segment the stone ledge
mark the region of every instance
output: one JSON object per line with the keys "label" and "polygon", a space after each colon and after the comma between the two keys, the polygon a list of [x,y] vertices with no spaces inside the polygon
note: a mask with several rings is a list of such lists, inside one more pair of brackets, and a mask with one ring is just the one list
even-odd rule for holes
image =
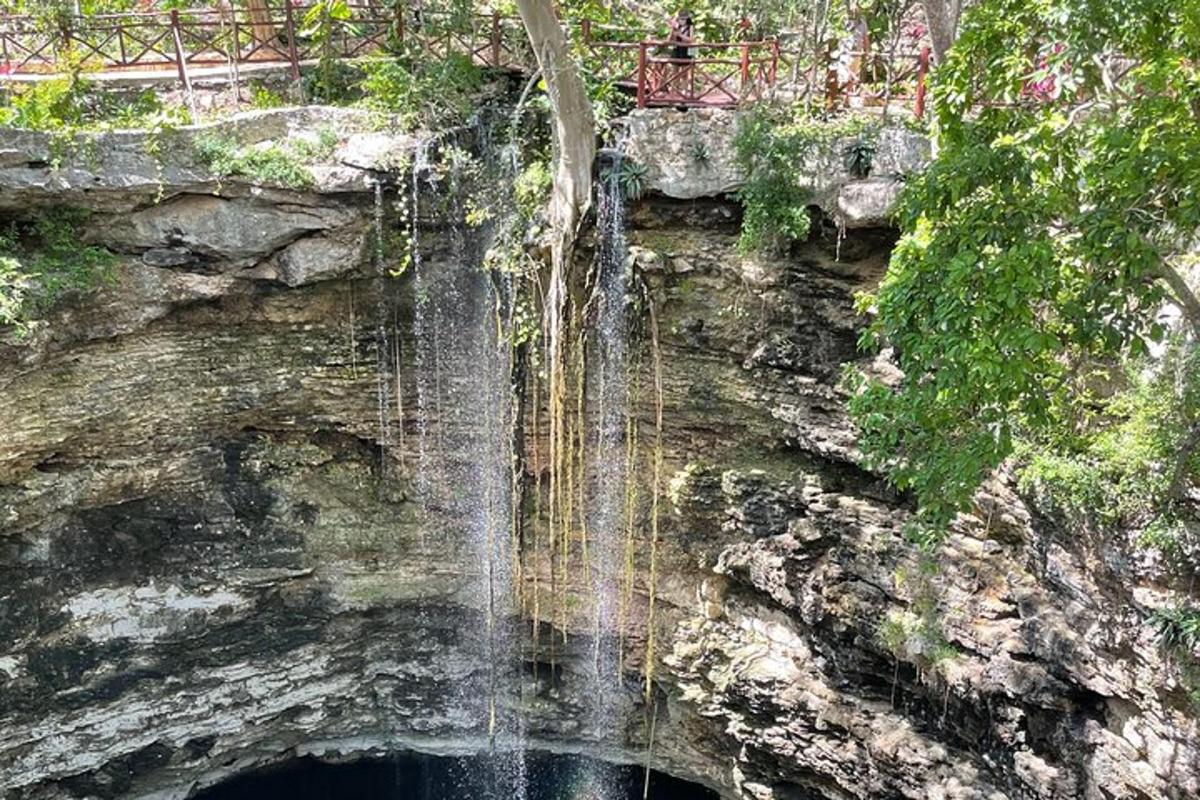
{"label": "stone ledge", "polygon": [[[737,161],[735,141],[739,112],[721,110],[638,109],[627,116],[627,155],[646,167],[646,188],[675,199],[696,199],[733,193],[745,182],[745,176]],[[848,228],[886,227],[905,176],[922,171],[930,160],[930,142],[926,137],[896,125],[881,130],[869,179],[854,178],[846,168],[841,154],[852,139],[842,139],[808,159],[801,169],[814,196],[813,203]]]}

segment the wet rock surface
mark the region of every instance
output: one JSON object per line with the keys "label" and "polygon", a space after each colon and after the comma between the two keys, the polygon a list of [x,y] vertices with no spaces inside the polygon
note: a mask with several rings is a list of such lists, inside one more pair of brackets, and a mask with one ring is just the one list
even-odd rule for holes
{"label": "wet rock surface", "polygon": [[[377,397],[375,330],[380,292],[403,337],[413,324],[411,278],[379,279],[368,264],[371,193],[225,186],[180,179],[159,203],[140,189],[77,194],[100,215],[88,236],[122,253],[117,285],[66,301],[32,340],[0,344],[0,795],[17,799],[181,797],[232,774],[299,755],[330,757],[413,749],[436,754],[470,754],[487,748],[477,706],[487,672],[461,631],[477,629],[480,610],[464,587],[473,568],[459,528],[418,508],[413,348],[404,343],[400,391],[407,411],[383,452]],[[1048,525],[999,482],[980,500],[981,518],[964,518],[933,567],[901,536],[908,503],[860,466],[839,380],[861,327],[852,296],[881,278],[893,234],[867,228],[840,242],[832,225],[784,256],[748,256],[737,252],[737,208],[723,201],[658,199],[630,208],[632,260],[660,323],[664,369],[664,508],[658,586],[656,710],[645,707],[637,677],[646,643],[640,630],[628,635],[622,735],[606,740],[584,727],[589,641],[573,618],[567,643],[526,670],[527,736],[541,747],[634,763],[645,758],[647,718],[655,717],[654,765],[734,797],[773,800],[812,798],[1191,798],[1200,793],[1200,734],[1171,664],[1165,663],[1144,617],[1169,591],[1122,568],[1083,536]],[[636,413],[647,441],[654,412],[648,336],[637,337]],[[457,268],[436,232],[424,242],[430,274]],[[394,158],[386,143],[367,137],[355,144],[355,166]],[[637,615],[644,616],[646,552],[638,551]],[[233,209],[237,225],[198,222]],[[24,197],[60,197],[47,184]]]}

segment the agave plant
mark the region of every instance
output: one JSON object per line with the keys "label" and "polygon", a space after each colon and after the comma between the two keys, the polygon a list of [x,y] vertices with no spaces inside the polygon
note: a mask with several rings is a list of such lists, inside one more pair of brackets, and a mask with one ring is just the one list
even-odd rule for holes
{"label": "agave plant", "polygon": [[875,144],[863,138],[859,137],[845,148],[843,153],[844,165],[847,170],[853,177],[864,178],[868,176],[871,170],[876,150]]}
{"label": "agave plant", "polygon": [[1173,607],[1156,609],[1150,619],[1150,623],[1157,633],[1161,646],[1166,650],[1180,652],[1190,652],[1200,647],[1200,610],[1181,605]]}
{"label": "agave plant", "polygon": [[618,182],[621,187],[624,197],[628,200],[639,200],[645,193],[647,186],[647,169],[645,165],[632,160],[627,159],[622,161],[617,177]]}

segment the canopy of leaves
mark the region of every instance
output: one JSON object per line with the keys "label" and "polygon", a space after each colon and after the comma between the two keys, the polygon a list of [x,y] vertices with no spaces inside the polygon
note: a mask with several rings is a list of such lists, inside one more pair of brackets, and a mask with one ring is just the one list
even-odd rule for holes
{"label": "canopy of leaves", "polygon": [[905,376],[897,387],[859,376],[852,411],[862,430],[864,455],[919,501],[919,526],[936,535],[971,499],[984,476],[1011,453],[1018,433],[1069,427],[1078,407],[1080,366],[1138,355],[1165,334],[1156,317],[1168,295],[1190,311],[1197,305],[1178,277],[1182,257],[1194,245],[1200,213],[1200,0],[991,0],[969,10],[959,39],[934,79],[939,154],[931,169],[910,185],[901,207],[904,234],[878,292],[860,303],[876,314],[863,343],[872,348],[890,347]]}

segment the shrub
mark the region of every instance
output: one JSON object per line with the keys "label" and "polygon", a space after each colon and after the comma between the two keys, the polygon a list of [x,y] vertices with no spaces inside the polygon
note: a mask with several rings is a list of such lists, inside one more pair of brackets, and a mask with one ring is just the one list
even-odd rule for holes
{"label": "shrub", "polygon": [[527,218],[533,218],[547,200],[552,183],[552,178],[548,163],[539,159],[531,163],[519,174],[514,182],[514,193],[517,207],[521,214]]}
{"label": "shrub", "polygon": [[748,251],[780,246],[807,238],[811,225],[809,206],[813,200],[805,170],[810,168],[809,161],[821,148],[830,148],[838,139],[853,136],[858,138],[844,152],[845,165],[854,174],[869,172],[877,135],[874,122],[862,117],[851,116],[824,122],[800,116],[800,112],[760,109],[744,116],[740,122],[735,142],[738,162],[747,178],[738,195],[743,208],[741,247]]}
{"label": "shrub", "polygon": [[1121,388],[1105,397],[1090,397],[1085,413],[1063,418],[1054,433],[1018,440],[1016,448],[1020,490],[1035,496],[1045,506],[1068,516],[1072,521],[1103,533],[1139,531],[1138,543],[1172,556],[1181,555],[1187,509],[1178,501],[1179,486],[1191,484],[1200,474],[1200,453],[1185,446],[1200,415],[1200,364],[1195,363],[1198,356],[1189,343],[1171,340],[1159,361],[1139,360],[1126,370]]}
{"label": "shrub", "polygon": [[199,136],[193,145],[198,159],[220,178],[239,176],[248,178],[254,182],[299,189],[311,188],[315,182],[312,173],[304,164],[305,156],[311,157],[316,154],[310,149],[298,154],[294,145],[270,144],[264,147],[243,147],[235,140],[220,135]]}
{"label": "shrub", "polygon": [[362,77],[357,86],[362,96],[360,104],[372,110],[397,115],[402,127],[411,128],[420,125],[435,126],[455,123],[467,117],[474,108],[474,98],[482,84],[483,73],[467,56],[455,53],[436,61],[410,61],[404,58],[380,59],[361,64]]}

